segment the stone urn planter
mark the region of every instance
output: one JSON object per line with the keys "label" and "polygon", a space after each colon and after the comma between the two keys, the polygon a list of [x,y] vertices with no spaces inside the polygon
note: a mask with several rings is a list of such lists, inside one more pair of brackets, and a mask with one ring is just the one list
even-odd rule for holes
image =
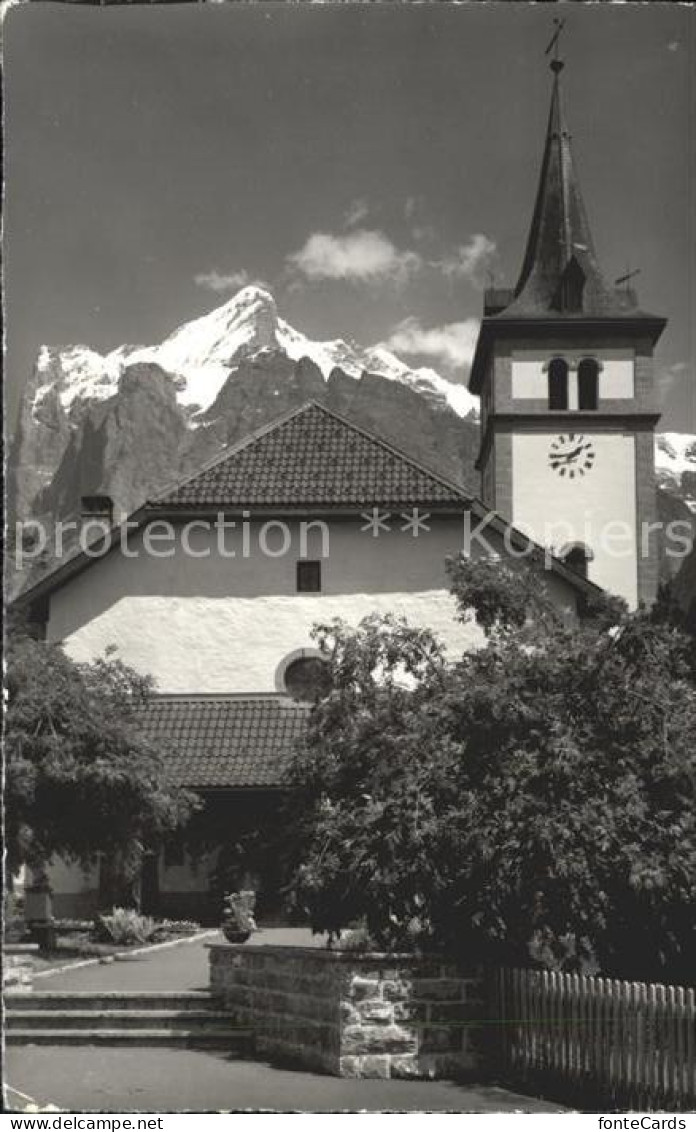
{"label": "stone urn planter", "polygon": [[254,914],[256,898],[255,891],[245,890],[227,895],[224,901],[224,910],[221,928],[227,942],[235,944],[244,944],[257,929]]}
{"label": "stone urn planter", "polygon": [[38,942],[42,950],[52,950],[56,944],[56,932],[52,908],[52,895],[50,885],[46,877],[41,877],[32,885],[26,889],[24,904],[24,920],[31,937]]}

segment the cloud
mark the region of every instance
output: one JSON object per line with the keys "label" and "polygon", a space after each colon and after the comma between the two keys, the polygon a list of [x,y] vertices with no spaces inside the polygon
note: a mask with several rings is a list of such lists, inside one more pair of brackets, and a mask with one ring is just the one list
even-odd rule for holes
{"label": "cloud", "polygon": [[343,235],[335,235],[327,233],[313,233],[300,250],[288,257],[288,266],[310,280],[341,280],[361,282],[377,282],[387,280],[403,282],[423,265],[421,259],[414,251],[399,250],[385,234],[377,230],[358,229]]}
{"label": "cloud", "polygon": [[[434,227],[429,224],[415,224],[412,229],[412,237],[418,242],[423,242],[432,243],[436,238],[436,232]],[[439,267],[437,261],[434,266]]]}
{"label": "cloud", "polygon": [[473,356],[479,328],[479,321],[473,318],[460,322],[425,328],[415,317],[409,317],[398,325],[383,345],[399,354],[433,359],[449,370],[459,370],[470,365]]}
{"label": "cloud", "polygon": [[681,375],[685,373],[689,367],[685,361],[679,361],[669,366],[661,368],[658,373],[657,378],[657,386],[660,399],[662,403],[668,398],[677,381],[681,379]]}
{"label": "cloud", "polygon": [[670,52],[675,52],[679,49],[680,45],[680,41],[675,40],[668,43],[667,47]]}
{"label": "cloud", "polygon": [[367,202],[365,198],[358,198],[351,202],[344,216],[344,226],[348,228],[352,228],[363,221],[368,215],[370,210]]}
{"label": "cloud", "polygon": [[496,252],[496,243],[485,235],[480,233],[471,236],[467,243],[459,246],[452,255],[446,257],[433,265],[440,268],[445,275],[450,278],[465,278],[478,289],[484,285],[485,272],[490,265]]}
{"label": "cloud", "polygon": [[[435,227],[427,220],[422,197],[416,196],[408,196],[405,201],[403,211],[405,219],[410,227],[412,236],[415,241],[421,243],[437,243],[437,233]],[[439,267],[439,263],[429,265]]]}
{"label": "cloud", "polygon": [[195,286],[218,293],[237,290],[247,285],[250,281],[250,277],[246,269],[227,274],[223,274],[214,269],[206,273],[197,274],[194,278]]}

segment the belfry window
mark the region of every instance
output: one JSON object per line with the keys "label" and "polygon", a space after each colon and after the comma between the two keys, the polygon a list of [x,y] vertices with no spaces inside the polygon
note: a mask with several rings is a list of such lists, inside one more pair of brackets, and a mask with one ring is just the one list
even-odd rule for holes
{"label": "belfry window", "polygon": [[578,367],[578,406],[579,410],[594,411],[598,406],[598,386],[599,366],[595,359],[589,358],[581,361]]}
{"label": "belfry window", "polygon": [[548,367],[548,406],[550,410],[563,411],[568,410],[568,363],[562,358],[553,358]]}

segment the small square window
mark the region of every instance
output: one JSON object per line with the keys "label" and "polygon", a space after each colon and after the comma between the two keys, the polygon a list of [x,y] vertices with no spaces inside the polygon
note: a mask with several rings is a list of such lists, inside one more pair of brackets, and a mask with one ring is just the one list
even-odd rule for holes
{"label": "small square window", "polygon": [[297,562],[296,586],[297,592],[304,593],[312,593],[321,592],[321,562],[317,560],[306,560]]}

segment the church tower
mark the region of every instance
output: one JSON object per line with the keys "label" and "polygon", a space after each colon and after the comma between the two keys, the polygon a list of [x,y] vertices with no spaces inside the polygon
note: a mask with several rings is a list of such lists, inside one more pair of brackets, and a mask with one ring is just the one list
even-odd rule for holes
{"label": "church tower", "polygon": [[655,523],[654,429],[659,418],[653,371],[653,351],[667,320],[641,311],[633,288],[608,283],[600,269],[576,175],[562,102],[561,77],[563,61],[552,59],[553,89],[538,190],[520,276],[515,290],[489,289],[485,295],[483,316],[468,388],[481,397],[481,445],[478,459],[484,503],[602,587],[625,598],[630,607],[653,602],[657,587],[657,545]]}

